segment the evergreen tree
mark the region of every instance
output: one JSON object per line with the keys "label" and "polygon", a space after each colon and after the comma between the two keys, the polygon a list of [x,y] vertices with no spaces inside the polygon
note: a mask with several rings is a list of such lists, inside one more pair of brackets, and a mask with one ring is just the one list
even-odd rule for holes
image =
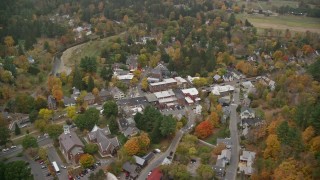
{"label": "evergreen tree", "polygon": [[80,90],[82,89],[82,77],[81,73],[78,68],[76,64],[75,67],[75,69],[73,77],[73,85],[72,83],[73,87],[74,87]]}
{"label": "evergreen tree", "polygon": [[18,125],[17,124],[16,122],[15,124],[15,135],[20,135],[21,133],[21,131]]}
{"label": "evergreen tree", "polygon": [[229,18],[228,21],[228,22],[230,26],[234,26],[236,21],[236,19],[234,13],[232,13]]}
{"label": "evergreen tree", "polygon": [[87,89],[88,92],[92,92],[92,91],[94,87],[94,81],[91,75],[89,78]]}
{"label": "evergreen tree", "polygon": [[110,131],[112,134],[116,134],[118,131],[118,124],[115,116],[111,116],[108,121],[110,122],[108,123]]}

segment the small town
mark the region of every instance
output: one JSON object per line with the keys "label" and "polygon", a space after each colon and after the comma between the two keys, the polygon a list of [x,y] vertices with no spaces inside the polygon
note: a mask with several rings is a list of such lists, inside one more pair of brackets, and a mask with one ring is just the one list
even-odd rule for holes
{"label": "small town", "polygon": [[87,0],[58,0],[54,1],[30,0],[18,0],[14,2],[3,0],[0,4],[0,180],[22,179],[31,180],[200,180],[245,180],[320,179],[320,3],[316,0],[165,0],[118,0],[97,1]]}

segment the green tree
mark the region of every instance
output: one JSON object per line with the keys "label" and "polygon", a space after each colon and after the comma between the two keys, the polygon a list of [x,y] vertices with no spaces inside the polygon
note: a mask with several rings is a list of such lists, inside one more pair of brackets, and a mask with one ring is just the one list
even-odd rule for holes
{"label": "green tree", "polygon": [[80,62],[80,66],[83,70],[85,72],[91,73],[95,73],[97,70],[97,62],[95,58],[93,57],[89,57],[85,56],[87,57],[82,58]]}
{"label": "green tree", "polygon": [[29,119],[32,124],[38,117],[38,111],[36,110],[32,110],[30,114],[29,115]]}
{"label": "green tree", "polygon": [[28,180],[32,180],[33,178],[32,174],[31,173],[31,169],[26,165],[25,161],[14,161],[12,162],[8,162],[10,163],[6,164],[5,173],[5,179],[8,180],[22,180],[20,179]]}
{"label": "green tree", "polygon": [[37,139],[29,135],[27,135],[23,138],[22,143],[22,145],[24,149],[33,148],[37,148],[38,146],[38,144]]}
{"label": "green tree", "polygon": [[201,164],[198,168],[197,171],[198,175],[202,178],[200,179],[207,180],[212,179],[214,176],[214,172],[211,166],[207,165],[205,165]]}
{"label": "green tree", "polygon": [[90,76],[88,81],[87,90],[88,92],[92,92],[93,88],[95,87],[93,78],[91,77],[93,76]]}
{"label": "green tree", "polygon": [[81,114],[76,117],[75,122],[75,123],[80,130],[82,130],[86,129],[90,131],[98,121],[99,119],[99,111],[97,109],[93,108],[89,108],[84,114]]}
{"label": "green tree", "polygon": [[175,132],[177,123],[175,119],[171,116],[164,116],[161,122],[161,126],[159,127],[162,135],[165,136],[171,135]]}
{"label": "green tree", "polygon": [[236,21],[236,19],[234,13],[232,13],[229,18],[228,21],[228,22],[230,26],[234,26]]}
{"label": "green tree", "polygon": [[15,104],[16,110],[17,112],[29,114],[34,108],[35,106],[35,102],[33,97],[26,94],[18,94],[15,99]]}
{"label": "green tree", "polygon": [[319,72],[320,66],[320,58],[316,58],[318,59],[312,64],[308,67],[308,71],[313,77],[313,78],[319,82],[320,82],[320,70]]}
{"label": "green tree", "polygon": [[84,150],[84,152],[92,155],[98,152],[98,146],[96,144],[90,143],[88,144],[86,144]]}
{"label": "green tree", "polygon": [[109,128],[111,133],[113,134],[117,134],[118,130],[119,130],[117,121],[115,116],[111,116],[110,118],[109,116],[108,122]]}
{"label": "green tree", "polygon": [[47,150],[47,149],[40,147],[38,150],[38,154],[41,159],[46,160],[48,155]]}
{"label": "green tree", "polygon": [[173,164],[161,166],[162,171],[164,174],[164,179],[174,179],[185,180],[189,180],[191,178],[191,174],[187,171],[187,169],[186,165],[181,164],[174,162]]}
{"label": "green tree", "polygon": [[106,67],[107,66],[103,67],[100,73],[100,75],[104,80],[109,82],[109,80],[110,82],[113,75],[113,72],[111,67],[110,66]]}
{"label": "green tree", "polygon": [[112,116],[117,117],[118,115],[118,107],[115,101],[106,101],[104,105],[103,106],[103,112],[104,116],[108,118]]}
{"label": "green tree", "polygon": [[0,145],[3,146],[1,145],[6,145],[6,144],[9,140],[10,136],[10,132],[8,128],[7,127],[7,123],[3,118],[2,114],[0,112]]}
{"label": "green tree", "polygon": [[89,179],[90,180],[105,180],[106,178],[106,176],[103,170],[101,168],[96,174],[92,173],[90,174]]}
{"label": "green tree", "polygon": [[51,124],[47,126],[46,131],[50,137],[51,138],[55,140],[57,140],[60,135],[61,134],[63,133],[63,129],[62,125],[56,124]]}
{"label": "green tree", "polygon": [[82,90],[82,86],[83,88],[82,83],[83,85],[82,81],[82,77],[81,73],[78,68],[76,64],[75,67],[73,78],[72,86],[80,90]]}
{"label": "green tree", "polygon": [[18,125],[17,124],[16,122],[15,124],[15,135],[20,135],[21,133],[21,131]]}

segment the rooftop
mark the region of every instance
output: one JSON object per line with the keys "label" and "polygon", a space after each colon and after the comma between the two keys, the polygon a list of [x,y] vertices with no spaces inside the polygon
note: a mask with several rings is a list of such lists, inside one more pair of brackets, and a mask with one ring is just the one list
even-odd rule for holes
{"label": "rooftop", "polygon": [[177,81],[176,80],[172,78],[167,78],[169,79],[162,79],[164,80],[160,82],[150,83],[150,86],[156,86],[172,83],[177,83]]}
{"label": "rooftop", "polygon": [[185,94],[190,94],[192,96],[197,96],[199,93],[197,89],[195,88],[191,88],[187,89],[182,89],[182,92]]}
{"label": "rooftop", "polygon": [[166,91],[162,91],[154,93],[154,95],[155,95],[157,99],[165,98],[168,97],[175,96],[175,95],[172,89],[170,89]]}

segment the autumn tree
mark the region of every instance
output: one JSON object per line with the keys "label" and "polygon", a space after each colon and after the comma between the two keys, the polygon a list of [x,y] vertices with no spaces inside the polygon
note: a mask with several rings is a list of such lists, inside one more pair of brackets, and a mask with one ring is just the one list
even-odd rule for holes
{"label": "autumn tree", "polygon": [[206,165],[202,164],[198,167],[197,171],[198,175],[202,178],[201,179],[205,180],[209,180],[209,179],[211,180],[214,176],[214,172],[211,166],[210,165]]}
{"label": "autumn tree", "polygon": [[52,118],[53,114],[53,110],[50,110],[46,108],[42,108],[44,109],[40,109],[38,116],[40,118],[46,120],[50,120],[48,119]]}
{"label": "autumn tree", "polygon": [[44,148],[40,147],[38,150],[38,154],[41,159],[46,160],[48,155],[47,150],[48,149]]}
{"label": "autumn tree", "polygon": [[213,133],[213,126],[211,122],[207,120],[206,120],[202,122],[196,127],[195,131],[195,135],[200,138],[202,138],[202,139],[207,137]]}
{"label": "autumn tree", "polygon": [[148,89],[148,82],[146,77],[144,77],[141,81],[141,86],[142,90],[147,91]]}
{"label": "autumn tree", "polygon": [[314,137],[315,133],[314,128],[311,126],[310,126],[306,128],[302,134],[302,138],[305,143],[307,143]]}
{"label": "autumn tree", "polygon": [[274,172],[274,176],[275,180],[290,179],[304,179],[305,176],[303,174],[300,169],[297,161],[291,158],[284,161],[276,168]]}
{"label": "autumn tree", "polygon": [[95,160],[92,155],[88,154],[83,154],[82,156],[81,154],[79,161],[82,167],[84,168],[88,168],[92,166],[95,162]]}
{"label": "autumn tree", "polygon": [[318,152],[319,154],[320,150],[320,136],[317,136],[313,138],[310,142],[310,148],[311,152],[316,153]]}
{"label": "autumn tree", "polygon": [[130,155],[134,155],[138,153],[140,149],[138,139],[136,138],[132,138],[128,140],[124,145],[124,147],[125,149],[129,156]]}
{"label": "autumn tree", "polygon": [[267,147],[266,148],[264,151],[264,157],[265,159],[270,158],[274,158],[278,157],[278,156],[280,152],[280,143],[278,139],[278,136],[274,134],[270,134],[267,139],[266,142]]}
{"label": "autumn tree", "polygon": [[208,118],[208,119],[212,124],[214,128],[218,128],[220,124],[220,119],[218,114],[216,113],[218,112],[212,111]]}
{"label": "autumn tree", "polygon": [[72,119],[75,120],[77,114],[76,113],[76,107],[74,106],[70,106],[66,108],[67,113],[67,117]]}
{"label": "autumn tree", "polygon": [[219,143],[213,150],[213,152],[212,150],[213,155],[217,156],[221,154],[222,150],[223,150],[227,147],[226,146],[224,143]]}

